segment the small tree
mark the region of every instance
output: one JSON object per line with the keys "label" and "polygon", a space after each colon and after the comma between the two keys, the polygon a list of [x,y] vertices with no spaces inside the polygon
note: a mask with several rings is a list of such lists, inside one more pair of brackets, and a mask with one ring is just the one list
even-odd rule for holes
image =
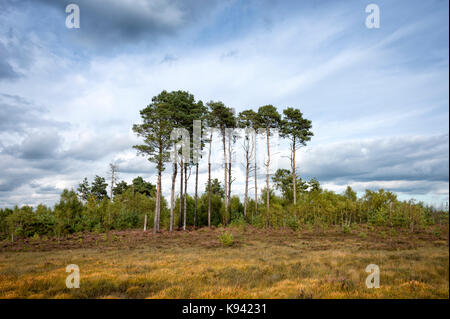
{"label": "small tree", "polygon": [[220,197],[220,198],[224,198],[225,194],[223,187],[221,185],[220,181],[216,178],[206,184],[206,188],[205,191],[210,191],[212,195],[216,195]]}
{"label": "small tree", "polygon": [[86,177],[82,180],[84,181],[78,185],[80,186],[77,188],[77,192],[80,199],[86,202],[91,194],[91,189],[90,189],[88,180]]}
{"label": "small tree", "polygon": [[305,181],[300,178],[296,177],[296,185],[294,188],[292,185],[293,181],[292,174],[289,170],[285,169],[278,169],[272,178],[272,180],[275,184],[275,187],[280,190],[283,196],[287,201],[291,202],[294,197],[293,194],[293,189],[298,193],[296,194],[307,192],[308,186]]}
{"label": "small tree", "polygon": [[108,184],[106,183],[105,178],[96,175],[93,182],[92,182],[90,190],[91,194],[98,200],[100,201],[104,198],[108,198],[107,192],[107,188]]}
{"label": "small tree", "polygon": [[148,197],[152,197],[155,196],[156,190],[156,189],[155,185],[150,182],[145,181],[140,175],[132,180],[132,184],[133,192],[143,194]]}
{"label": "small tree", "polygon": [[122,195],[127,190],[130,188],[130,184],[129,186],[125,181],[121,181],[115,184],[117,185],[113,188],[113,192],[114,196]]}

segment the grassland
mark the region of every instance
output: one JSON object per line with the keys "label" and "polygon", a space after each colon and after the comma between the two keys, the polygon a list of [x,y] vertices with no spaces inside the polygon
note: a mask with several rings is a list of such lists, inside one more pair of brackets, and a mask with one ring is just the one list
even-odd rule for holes
{"label": "grassland", "polygon": [[[63,239],[39,238],[0,242],[0,298],[449,298],[449,265],[448,226],[434,227],[411,234],[406,230],[357,226],[345,234],[340,228],[312,229],[297,232],[289,229],[263,230],[249,227],[226,229],[234,235],[234,243],[229,248],[220,244],[218,237],[225,229],[203,229],[191,231],[164,232],[155,236],[149,232],[136,231],[112,232],[105,234],[82,233],[72,235]],[[68,289],[65,285],[66,274],[65,269],[68,264],[77,264],[80,269],[80,289]],[[366,289],[365,280],[368,274],[364,270],[369,263],[380,266],[380,289]]]}

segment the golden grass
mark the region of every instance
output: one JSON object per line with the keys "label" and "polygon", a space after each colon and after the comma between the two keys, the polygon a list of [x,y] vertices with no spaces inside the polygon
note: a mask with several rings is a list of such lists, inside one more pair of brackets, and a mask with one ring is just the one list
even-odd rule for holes
{"label": "golden grass", "polygon": [[[237,243],[231,247],[223,247],[218,242],[219,230],[202,229],[194,232],[177,232],[170,234],[147,235],[139,244],[132,240],[137,231],[121,232],[120,244],[105,242],[93,247],[39,251],[34,245],[34,251],[0,251],[0,298],[449,298],[449,273],[448,230],[439,238],[432,238],[431,231],[413,235],[402,233],[396,238],[383,239],[377,236],[378,231],[363,230],[369,235],[363,239],[357,233],[343,234],[336,230],[325,232],[307,232],[299,234],[289,230],[265,231],[251,229],[231,229]],[[81,277],[79,289],[68,289],[65,285],[66,274],[65,267],[69,264],[77,264],[80,268]],[[377,264],[380,268],[380,289],[368,289],[365,285],[366,274],[365,269],[368,264]]]}

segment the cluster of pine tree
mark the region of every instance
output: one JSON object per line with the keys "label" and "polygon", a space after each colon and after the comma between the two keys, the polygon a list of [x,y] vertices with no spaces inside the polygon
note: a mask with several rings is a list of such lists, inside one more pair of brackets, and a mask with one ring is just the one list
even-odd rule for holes
{"label": "cluster of pine tree", "polygon": [[[163,92],[152,98],[152,103],[140,111],[142,122],[133,126],[133,131],[144,140],[142,144],[133,147],[157,167],[157,181],[156,186],[137,176],[130,185],[124,181],[116,182],[117,167],[111,164],[111,180],[109,197],[107,181],[102,177],[96,176],[90,185],[86,177],[76,191],[64,190],[58,203],[52,209],[41,204],[35,208],[28,206],[0,209],[0,237],[7,237],[48,235],[61,236],[68,233],[84,231],[106,231],[112,229],[127,229],[152,227],[155,234],[162,227],[170,231],[190,227],[213,226],[248,223],[260,227],[289,227],[297,229],[307,225],[339,225],[347,227],[356,223],[366,223],[396,227],[407,227],[412,231],[437,223],[448,223],[448,207],[439,210],[414,200],[400,201],[394,193],[382,189],[377,191],[366,190],[360,199],[349,186],[343,195],[322,189],[316,178],[305,182],[296,173],[296,151],[313,137],[311,121],[304,118],[301,110],[289,107],[285,109],[281,115],[273,105],[260,106],[256,111],[251,109],[235,114],[234,110],[219,102],[211,101],[205,104],[186,91]],[[198,119],[219,132],[224,168],[223,182],[211,177],[211,146],[213,142],[213,130],[201,132],[202,139],[197,144],[198,154],[206,153],[208,166],[208,178],[204,193],[199,195],[198,188],[199,162],[192,151],[187,158],[179,155],[175,161],[170,156],[170,151],[181,152],[176,145],[183,137],[171,134],[176,129],[183,129],[190,135],[194,135],[194,123]],[[250,129],[248,134],[242,135],[245,160],[245,189],[243,199],[232,193],[233,171],[231,159],[237,138],[232,131],[238,129]],[[278,170],[270,177],[270,147],[271,129],[278,129],[281,136],[290,142],[290,167]],[[162,173],[170,161],[172,165],[171,195],[168,201],[162,196]],[[188,184],[192,168],[195,168],[194,195],[188,195]],[[257,166],[256,154],[260,151],[266,152],[266,159],[262,168]],[[265,176],[265,185],[258,194],[258,176],[261,170]],[[254,198],[249,197],[250,178],[253,178]],[[263,146],[256,143],[258,134],[263,136],[266,141]],[[179,178],[179,194],[175,194],[177,178]],[[203,151],[208,145],[207,152]]]}

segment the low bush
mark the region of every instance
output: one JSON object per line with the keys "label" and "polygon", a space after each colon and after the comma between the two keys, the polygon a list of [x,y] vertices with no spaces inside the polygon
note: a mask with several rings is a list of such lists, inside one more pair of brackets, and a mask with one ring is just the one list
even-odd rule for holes
{"label": "low bush", "polygon": [[223,246],[228,247],[232,246],[234,243],[234,238],[233,234],[227,231],[219,235],[218,238],[219,241]]}

